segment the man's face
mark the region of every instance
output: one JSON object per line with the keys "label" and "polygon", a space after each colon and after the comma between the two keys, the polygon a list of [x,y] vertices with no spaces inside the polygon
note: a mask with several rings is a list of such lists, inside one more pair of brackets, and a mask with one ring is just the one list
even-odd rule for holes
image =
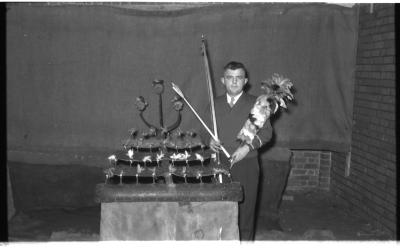
{"label": "man's face", "polygon": [[226,86],[226,90],[229,95],[231,96],[235,96],[242,92],[243,88],[247,82],[248,80],[245,76],[245,71],[242,69],[230,70],[232,69],[229,69],[225,70],[224,75],[221,79],[222,84]]}

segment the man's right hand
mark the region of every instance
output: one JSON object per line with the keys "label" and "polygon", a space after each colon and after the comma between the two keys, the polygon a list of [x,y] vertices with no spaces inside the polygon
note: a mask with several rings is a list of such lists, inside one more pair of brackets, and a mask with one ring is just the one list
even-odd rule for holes
{"label": "man's right hand", "polygon": [[221,146],[220,148],[221,144],[220,141],[217,141],[211,138],[210,143],[209,145],[211,149],[215,152],[219,152],[217,151],[221,150]]}

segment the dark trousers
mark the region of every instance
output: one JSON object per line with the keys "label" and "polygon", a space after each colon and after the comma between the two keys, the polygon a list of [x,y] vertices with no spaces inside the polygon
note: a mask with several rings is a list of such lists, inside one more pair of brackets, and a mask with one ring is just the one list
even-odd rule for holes
{"label": "dark trousers", "polygon": [[249,157],[251,158],[246,158],[239,162],[235,164],[231,170],[232,180],[238,182],[242,185],[243,189],[244,199],[239,204],[239,224],[240,240],[245,241],[250,241],[254,239],[254,224],[256,209],[258,187],[259,173],[259,165],[257,157]]}
{"label": "dark trousers", "polygon": [[263,218],[264,225],[263,226],[264,228],[272,230],[279,230],[279,207],[281,203],[283,194],[286,186],[288,177],[290,172],[289,158],[285,158],[280,161],[276,160],[272,160],[262,159],[262,177],[260,181],[260,192],[259,197],[260,201],[258,214]]}

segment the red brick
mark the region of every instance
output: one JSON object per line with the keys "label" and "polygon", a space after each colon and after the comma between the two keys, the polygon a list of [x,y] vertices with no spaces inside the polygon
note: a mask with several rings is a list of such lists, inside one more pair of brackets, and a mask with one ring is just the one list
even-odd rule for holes
{"label": "red brick", "polygon": [[[386,9],[392,9],[394,8],[394,4],[392,3],[376,3],[372,6],[374,6],[374,9],[378,11],[378,12]],[[377,17],[377,15],[374,16]]]}
{"label": "red brick", "polygon": [[395,106],[391,104],[387,104],[381,103],[379,105],[379,109],[381,110],[394,112],[395,110]]}
{"label": "red brick", "polygon": [[357,57],[356,59],[357,65],[368,64],[372,64],[373,60],[370,58]]}
{"label": "red brick", "polygon": [[317,186],[318,184],[318,182],[316,181],[307,181],[307,185],[310,186]]}
{"label": "red brick", "polygon": [[313,176],[319,173],[315,170],[306,170],[306,173],[305,174],[309,176],[313,175],[311,176]]}
{"label": "red brick", "polygon": [[304,169],[304,164],[300,164],[296,163],[298,164],[293,164],[292,167],[292,169]]}
{"label": "red brick", "polygon": [[[395,78],[395,73],[393,72],[382,72],[381,74],[381,78],[384,79],[390,79],[394,80]],[[392,66],[393,66],[394,69],[394,67],[394,65],[389,65],[386,66],[391,66],[391,67],[386,68],[390,71],[394,71],[395,70],[390,68],[392,68]]]}
{"label": "red brick", "polygon": [[[383,49],[379,51],[378,50],[378,55],[381,56],[395,55],[395,51],[394,47],[392,48]],[[374,54],[375,56],[375,53]]]}
{"label": "red brick", "polygon": [[379,104],[374,102],[360,100],[358,99],[355,100],[355,105],[361,107],[365,107],[371,109],[376,109],[374,110],[378,109]]}
{"label": "red brick", "polygon": [[324,170],[320,169],[319,171],[319,175],[322,176],[329,176],[330,172],[330,169]]}
{"label": "red brick", "polygon": [[313,157],[311,158],[319,157],[320,152],[316,151],[305,151],[304,154],[305,157]]}
{"label": "red brick", "polygon": [[379,112],[378,114],[377,112],[377,117],[380,118],[389,120],[394,121],[395,119],[395,114],[390,112]]}
{"label": "red brick", "polygon": [[381,186],[377,186],[369,176],[362,177],[365,181],[362,182],[362,184],[358,185],[358,189],[365,195],[369,195],[373,199],[377,200],[378,199],[383,199],[380,197],[384,197],[386,192],[385,188],[384,188],[380,185]]}
{"label": "red brick", "polygon": [[383,88],[380,86],[359,86],[358,91],[360,92],[373,94],[377,95],[375,94],[389,95],[391,92],[390,88]]}
{"label": "red brick", "polygon": [[292,179],[288,179],[288,186],[304,186],[308,183],[304,180]]}
{"label": "red brick", "polygon": [[[394,40],[393,41],[394,44],[395,34],[394,32],[385,32],[387,33],[372,34],[372,36],[371,40],[374,41],[390,40]],[[368,41],[364,41],[365,43]]]}
{"label": "red brick", "polygon": [[375,29],[374,28],[370,28],[360,27],[359,35],[360,39],[360,41],[370,41],[371,37],[372,37],[371,34],[375,33]]}
{"label": "red brick", "polygon": [[393,48],[394,50],[395,46],[395,40],[393,39],[386,39],[388,40],[384,40],[383,43],[384,48],[390,49]]}
{"label": "red brick", "polygon": [[374,43],[368,42],[363,42],[365,43],[360,43],[358,46],[358,50],[361,51],[369,50],[374,49]]}
{"label": "red brick", "polygon": [[306,162],[306,158],[302,157],[295,156],[294,158],[293,156],[293,162],[296,163],[305,163]]}
{"label": "red brick", "polygon": [[386,17],[380,20],[382,20],[382,22],[381,24],[394,24],[395,20],[394,16],[388,16]]}
{"label": "red brick", "polygon": [[304,165],[304,169],[317,169],[319,167],[318,164],[314,164],[308,163]]}
{"label": "red brick", "polygon": [[308,157],[307,159],[306,157],[306,162],[309,163],[318,163],[319,162],[319,158],[317,157]]}
{"label": "red brick", "polygon": [[299,169],[293,169],[290,171],[290,175],[292,176],[305,175],[306,175],[307,170]]}
{"label": "red brick", "polygon": [[380,32],[382,33],[389,32],[393,32],[394,30],[394,24],[392,23],[388,24],[387,24],[377,27],[376,32]]}
{"label": "red brick", "polygon": [[320,179],[319,177],[319,182],[322,183],[329,183],[330,182],[330,178],[328,177],[329,178],[322,177]]}
{"label": "red brick", "polygon": [[394,64],[395,62],[394,56],[386,56],[388,57],[383,57],[383,63],[389,63],[387,64],[392,63]]}
{"label": "red brick", "polygon": [[357,99],[369,101],[377,101],[381,100],[382,97],[381,96],[368,93],[361,93],[357,95],[356,98]]}
{"label": "red brick", "polygon": [[322,189],[329,190],[331,188],[331,184],[329,183],[320,183],[319,181],[318,186],[318,187]]}
{"label": "red brick", "polygon": [[393,64],[389,64],[385,65],[381,65],[380,69],[382,70],[380,71],[390,71],[394,72],[395,70],[395,65]]}
{"label": "red brick", "polygon": [[385,47],[385,42],[383,41],[378,41],[373,43],[373,48],[376,49],[381,49]]}
{"label": "red brick", "polygon": [[[365,79],[358,79],[357,82],[356,89],[357,91],[359,87],[363,86],[380,87],[380,88],[385,87],[394,87],[395,85],[395,81],[393,80],[381,79],[377,80],[373,79],[369,79],[363,78]],[[358,95],[359,94],[358,91],[354,94]],[[369,93],[372,94],[377,94],[375,93]]]}
{"label": "red brick", "polygon": [[381,96],[381,100],[383,103],[394,104],[395,104],[395,98],[396,97],[387,95],[385,96]]}
{"label": "red brick", "polygon": [[372,64],[377,65],[385,63],[384,62],[383,58],[381,57],[373,57],[375,58],[371,58],[372,62]]}
{"label": "red brick", "polygon": [[389,201],[390,199],[392,203],[396,204],[396,194],[397,192],[396,187],[390,187],[386,189],[387,193],[386,196]]}
{"label": "red brick", "polygon": [[297,180],[302,181],[311,179],[310,178],[310,176],[302,175],[290,175],[288,180]]}
{"label": "red brick", "polygon": [[329,159],[331,156],[331,152],[329,151],[321,151],[320,154],[320,158],[323,159]]}
{"label": "red brick", "polygon": [[[376,57],[382,55],[383,55],[383,54],[382,50],[376,49],[372,49],[374,50],[368,50],[361,52],[361,56],[362,55],[365,57]],[[390,55],[388,51],[388,54],[385,54],[386,55]],[[385,52],[386,53],[386,49]]]}
{"label": "red brick", "polygon": [[329,170],[331,168],[332,162],[331,160],[320,160],[320,169],[325,169]]}

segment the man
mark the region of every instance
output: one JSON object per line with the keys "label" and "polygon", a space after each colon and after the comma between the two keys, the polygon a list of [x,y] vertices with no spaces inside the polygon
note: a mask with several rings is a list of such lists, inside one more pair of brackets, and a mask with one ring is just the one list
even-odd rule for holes
{"label": "man", "polygon": [[224,68],[223,76],[220,81],[225,87],[227,93],[214,99],[217,125],[218,129],[219,141],[210,140],[210,148],[216,152],[220,150],[221,142],[231,155],[231,163],[228,163],[224,154],[220,153],[221,161],[227,164],[233,164],[231,171],[232,180],[242,183],[244,194],[244,200],[239,205],[239,225],[240,239],[249,241],[254,239],[254,221],[256,205],[259,176],[259,171],[258,154],[257,149],[269,141],[272,135],[272,128],[269,120],[266,121],[264,125],[257,134],[261,140],[256,139],[249,145],[241,143],[236,137],[248,118],[249,113],[258,97],[244,93],[243,89],[248,82],[247,72],[243,64],[239,62],[229,62]]}

